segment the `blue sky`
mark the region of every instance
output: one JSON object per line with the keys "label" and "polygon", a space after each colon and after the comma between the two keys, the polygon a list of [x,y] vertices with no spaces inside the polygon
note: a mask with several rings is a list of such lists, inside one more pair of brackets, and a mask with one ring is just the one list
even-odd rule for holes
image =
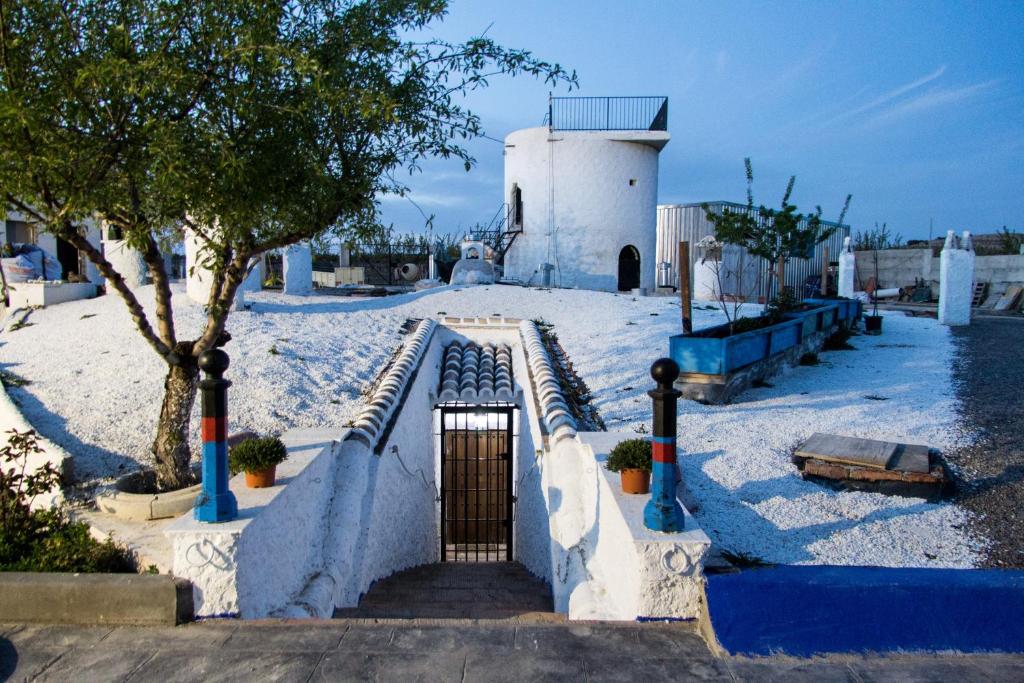
{"label": "blue sky", "polygon": [[[848,192],[855,195],[846,221],[858,230],[884,223],[905,238],[927,238],[931,218],[936,236],[949,228],[989,233],[1004,225],[1024,231],[1024,2],[724,2],[516,0],[453,0],[448,18],[431,29],[436,36],[456,41],[484,31],[503,45],[524,49],[578,71],[580,95],[668,95],[671,141],[660,156],[659,203],[744,199],[743,157],[751,156],[755,170],[755,202],[777,206],[789,175],[796,175],[795,203],[805,212],[820,204],[827,218],[835,219]],[[456,162],[431,161],[409,179],[412,199],[434,219],[435,230],[459,232],[492,216],[502,202],[502,144],[482,138],[470,146],[479,163],[469,174]],[[528,77],[493,79],[490,88],[472,94],[467,103],[481,116],[489,135],[499,139],[516,129],[542,124],[549,87]],[[422,231],[424,218],[406,199],[391,197],[383,201],[384,219],[401,231]]]}

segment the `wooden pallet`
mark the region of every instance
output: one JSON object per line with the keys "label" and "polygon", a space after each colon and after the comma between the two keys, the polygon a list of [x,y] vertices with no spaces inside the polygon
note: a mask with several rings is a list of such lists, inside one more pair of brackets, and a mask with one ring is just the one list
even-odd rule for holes
{"label": "wooden pallet", "polygon": [[985,294],[989,284],[985,282],[975,282],[972,299],[972,307],[977,307],[981,305],[985,298]]}

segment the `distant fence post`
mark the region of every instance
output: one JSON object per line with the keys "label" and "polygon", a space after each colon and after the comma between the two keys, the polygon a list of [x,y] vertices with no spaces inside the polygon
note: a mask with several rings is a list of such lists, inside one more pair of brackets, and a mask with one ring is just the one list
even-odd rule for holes
{"label": "distant fence post", "polygon": [[680,372],[677,364],[669,358],[660,358],[651,367],[650,374],[657,384],[656,388],[648,392],[653,400],[652,486],[651,497],[644,509],[644,523],[647,528],[657,531],[670,533],[683,531],[684,525],[684,514],[676,495],[677,462],[676,451],[676,434],[677,400],[681,393],[672,386]]}
{"label": "distant fence post", "polygon": [[228,487],[228,452],[227,389],[232,383],[222,377],[229,364],[229,356],[222,349],[210,349],[199,355],[198,364],[207,376],[198,383],[201,392],[202,482],[202,492],[195,504],[194,513],[196,519],[203,522],[226,522],[234,519],[238,516],[237,500]]}
{"label": "distant fence post", "polygon": [[693,330],[692,321],[692,298],[690,288],[690,270],[689,243],[686,241],[680,241],[679,246],[678,270],[679,276],[679,287],[682,316],[683,335],[691,335]]}

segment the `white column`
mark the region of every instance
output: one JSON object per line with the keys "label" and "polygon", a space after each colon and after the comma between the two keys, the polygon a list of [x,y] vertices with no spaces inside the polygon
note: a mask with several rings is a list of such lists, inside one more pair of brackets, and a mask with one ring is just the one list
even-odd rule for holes
{"label": "white column", "polygon": [[839,257],[837,290],[840,297],[853,298],[855,289],[855,255],[852,248],[850,236],[844,239],[843,247]]}
{"label": "white column", "polygon": [[939,323],[951,326],[970,324],[971,302],[973,291],[974,252],[971,246],[969,231],[964,233],[963,245],[953,231],[948,231],[944,247],[940,257],[940,273],[938,315]]}
{"label": "white column", "polygon": [[436,262],[433,251],[433,248],[431,248],[428,257],[428,270],[427,279],[432,281],[437,280],[437,267]]}
{"label": "white column", "polygon": [[186,292],[189,298],[195,302],[204,305],[208,303],[213,281],[213,273],[201,264],[203,257],[202,250],[206,242],[196,233],[186,227],[184,231]]}
{"label": "white column", "polygon": [[[98,250],[102,251],[102,232],[95,220],[86,220],[85,224],[87,228],[86,238],[89,243]],[[84,275],[89,282],[100,285],[105,283],[104,279],[100,274],[98,269],[91,259],[84,257],[85,271]]]}
{"label": "white column", "polygon": [[104,224],[105,230],[101,230],[100,235],[102,239],[102,249],[104,257],[111,265],[115,271],[121,275],[126,286],[133,290],[146,284],[148,273],[148,269],[141,255],[137,250],[130,248],[125,240],[116,239],[109,239],[111,229],[109,225]]}
{"label": "white column", "polygon": [[312,289],[312,256],[310,244],[306,242],[301,242],[285,248],[283,257],[284,293],[295,295],[308,295]]}
{"label": "white column", "polygon": [[233,310],[243,310],[246,305],[246,293],[258,291],[262,290],[262,255],[258,255],[251,258],[249,264],[250,272],[240,284],[236,291]]}

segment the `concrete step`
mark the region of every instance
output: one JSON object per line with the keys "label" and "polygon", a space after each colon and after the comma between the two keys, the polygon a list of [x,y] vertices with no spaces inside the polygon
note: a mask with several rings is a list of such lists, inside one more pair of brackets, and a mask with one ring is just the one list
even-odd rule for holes
{"label": "concrete step", "polygon": [[449,562],[415,567],[375,583],[355,608],[338,608],[334,617],[352,619],[438,619],[515,621],[519,623],[559,623],[565,619],[554,613],[550,588],[517,563],[460,563]]}

